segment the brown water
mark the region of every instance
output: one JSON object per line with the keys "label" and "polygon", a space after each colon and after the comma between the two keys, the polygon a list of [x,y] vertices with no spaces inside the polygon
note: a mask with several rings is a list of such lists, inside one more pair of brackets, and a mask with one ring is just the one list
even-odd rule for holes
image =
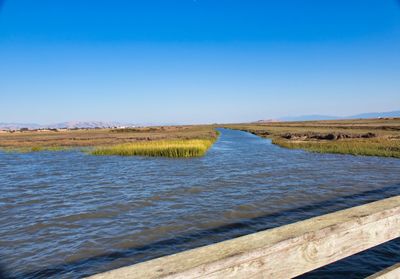
{"label": "brown water", "polygon": [[[157,257],[216,242],[349,207],[400,194],[400,159],[324,154],[316,154],[298,150],[288,150],[272,145],[270,141],[241,131],[221,130],[223,135],[204,158],[188,159],[175,159],[128,157],[99,157],[87,155],[78,151],[60,152],[44,152],[24,154],[10,153],[0,153],[0,261],[4,276],[20,278],[78,278]],[[304,278],[360,278],[400,261],[400,241],[396,240],[304,276]]]}

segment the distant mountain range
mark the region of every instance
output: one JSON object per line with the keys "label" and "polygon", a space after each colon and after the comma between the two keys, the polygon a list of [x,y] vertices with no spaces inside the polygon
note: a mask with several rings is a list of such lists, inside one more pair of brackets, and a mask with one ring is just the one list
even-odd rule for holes
{"label": "distant mountain range", "polygon": [[52,129],[59,129],[66,128],[70,129],[77,128],[95,128],[97,127],[102,128],[119,127],[123,126],[128,127],[136,126],[137,125],[117,122],[113,122],[91,121],[73,121],[69,122],[56,123],[47,125],[41,125],[33,123],[0,123],[0,129],[5,130],[17,130],[22,128],[35,129],[43,129],[47,128]]}
{"label": "distant mountain range", "polygon": [[4,123],[0,122],[0,130],[15,130],[23,128],[36,129],[40,128],[41,126],[37,124],[31,123]]}
{"label": "distant mountain range", "polygon": [[364,113],[350,116],[342,117],[335,116],[321,115],[306,115],[290,117],[284,117],[277,119],[280,121],[302,121],[323,120],[329,120],[350,119],[354,119],[373,118],[400,117],[400,110],[398,111],[384,112],[380,112]]}
{"label": "distant mountain range", "polygon": [[[139,125],[130,123],[113,122],[91,121],[72,121],[70,122],[64,122],[51,124],[47,125],[43,125],[32,123],[4,123],[0,122],[0,130],[17,130],[22,128],[35,129],[44,129],[48,128],[53,129],[59,129],[66,128],[70,129],[77,128],[97,128],[124,127],[147,126],[153,126],[156,124],[143,124]],[[400,117],[400,110],[398,111],[365,113],[344,117],[321,115],[308,115],[289,117],[284,117],[276,119],[260,120],[255,122],[260,123],[264,123],[282,121],[301,121],[324,120],[353,119],[368,118],[395,117]]]}

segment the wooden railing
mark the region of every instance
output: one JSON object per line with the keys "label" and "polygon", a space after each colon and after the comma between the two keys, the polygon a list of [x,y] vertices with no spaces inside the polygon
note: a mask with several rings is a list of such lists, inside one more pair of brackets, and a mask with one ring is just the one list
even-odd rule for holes
{"label": "wooden railing", "polygon": [[[303,221],[198,248],[95,275],[90,278],[94,279],[129,278],[229,278],[291,278],[305,273],[393,239],[400,237],[400,195],[391,198],[313,218]],[[400,266],[396,265],[369,278],[400,278]]]}

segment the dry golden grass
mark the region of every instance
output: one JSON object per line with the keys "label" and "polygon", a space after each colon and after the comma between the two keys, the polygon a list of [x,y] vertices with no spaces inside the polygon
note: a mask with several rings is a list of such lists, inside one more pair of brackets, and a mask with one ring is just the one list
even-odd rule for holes
{"label": "dry golden grass", "polygon": [[34,131],[7,133],[0,133],[0,148],[5,150],[24,151],[59,150],[71,148],[90,147],[104,147],[136,142],[145,142],[165,140],[214,139],[217,137],[217,133],[213,127],[209,126],[199,126],[176,126],[152,127],[129,129],[99,129],[58,131]]}
{"label": "dry golden grass", "polygon": [[216,138],[209,139],[197,139],[175,140],[162,140],[128,143],[105,147],[99,147],[93,150],[90,154],[97,155],[108,155],[131,156],[140,156],[163,157],[178,158],[197,157],[204,156],[208,150],[216,140]]}
{"label": "dry golden grass", "polygon": [[[304,149],[312,152],[350,154],[357,155],[376,156],[393,157],[400,158],[400,117],[393,119],[369,119],[347,120],[321,121],[289,122],[239,124],[225,125],[225,127],[247,131],[263,137],[271,138],[274,144],[288,148]],[[333,139],[329,140],[321,138],[327,137]]]}
{"label": "dry golden grass", "polygon": [[370,156],[393,157],[400,158],[400,140],[391,140],[382,138],[372,139],[350,139],[331,141],[293,141],[274,138],[273,143],[283,147],[294,149],[302,149],[314,152],[323,153],[329,153],[346,154]]}
{"label": "dry golden grass", "polygon": [[[288,148],[299,148],[315,152],[338,153],[360,155],[368,155],[394,157],[400,158],[400,118],[394,119],[376,119],[321,121],[293,122],[255,123],[222,125],[223,127],[242,130],[273,139],[273,143]],[[0,133],[0,148],[7,150],[31,151],[50,150],[60,150],[68,148],[89,147],[107,147],[119,145],[117,149],[135,143],[158,141],[177,141],[199,139],[214,139],[218,136],[214,125],[200,125],[196,126],[173,126],[140,128],[117,130],[110,129],[61,131]],[[335,140],[318,139],[318,136],[330,135],[334,135]],[[372,138],[361,138],[368,133],[373,134]]]}

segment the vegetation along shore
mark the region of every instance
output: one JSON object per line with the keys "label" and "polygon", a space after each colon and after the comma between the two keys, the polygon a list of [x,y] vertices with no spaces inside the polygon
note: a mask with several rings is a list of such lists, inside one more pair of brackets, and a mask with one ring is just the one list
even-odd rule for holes
{"label": "vegetation along shore", "polygon": [[302,149],[314,152],[325,153],[351,154],[356,155],[376,156],[400,158],[400,118],[383,118],[381,119],[332,120],[322,121],[282,122],[274,122],[266,123],[260,122],[248,124],[236,124],[224,125],[224,127],[246,131],[262,137],[271,138],[273,143],[285,148],[298,149]]}
{"label": "vegetation along shore", "polygon": [[400,118],[382,118],[380,119],[332,120],[320,121],[286,122],[264,122],[218,125],[161,126],[157,127],[126,128],[116,129],[84,129],[60,131],[55,129],[47,131],[25,131],[0,133],[0,148],[8,151],[29,152],[46,150],[55,151],[76,148],[82,148],[92,155],[111,155],[132,156],[130,155],[173,157],[196,157],[203,156],[219,136],[215,128],[222,127],[246,131],[262,137],[271,138],[273,143],[285,148],[302,149],[314,152],[391,157],[400,158]]}
{"label": "vegetation along shore", "polygon": [[118,129],[84,129],[61,131],[56,130],[46,131],[28,131],[0,134],[0,148],[7,151],[27,152],[44,151],[44,150],[55,151],[79,148],[88,151],[89,154],[98,155],[121,155],[125,156],[132,155],[151,156],[174,157],[196,157],[203,156],[216,140],[218,136],[218,132],[212,126],[206,126],[199,125],[195,126],[173,126],[132,128]]}

